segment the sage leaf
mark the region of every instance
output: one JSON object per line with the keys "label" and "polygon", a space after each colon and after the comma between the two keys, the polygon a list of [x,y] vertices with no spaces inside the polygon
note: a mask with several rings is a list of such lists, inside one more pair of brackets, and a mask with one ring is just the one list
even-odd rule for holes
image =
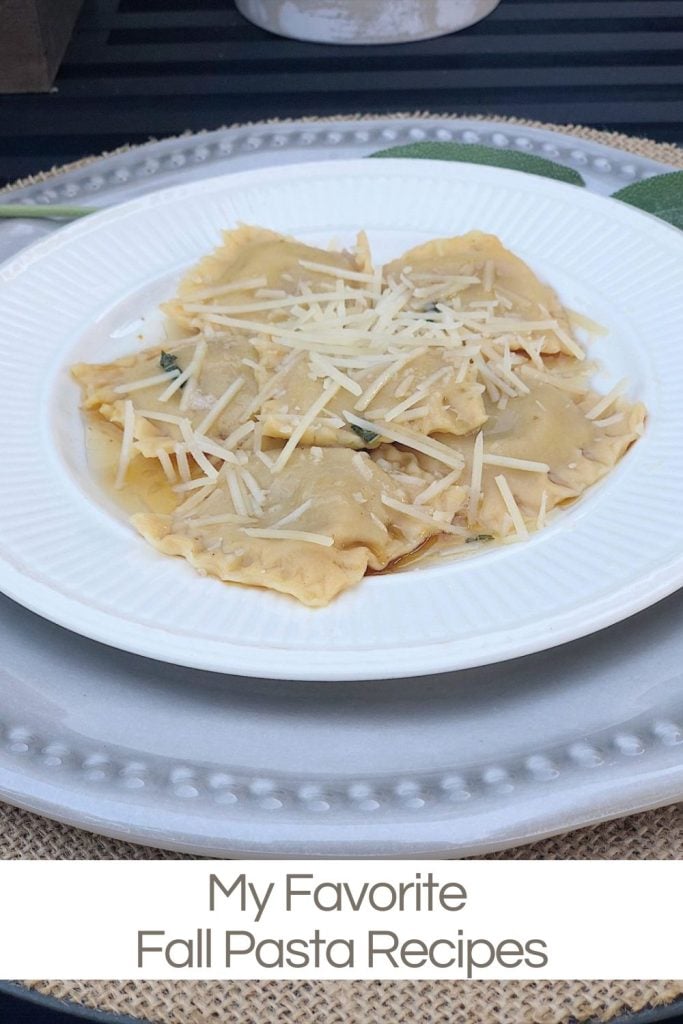
{"label": "sage leaf", "polygon": [[683,230],[683,171],[676,171],[649,178],[627,186],[612,194],[614,198],[643,210]]}
{"label": "sage leaf", "polygon": [[499,149],[482,145],[451,142],[419,142],[412,144],[393,147],[376,152],[370,155],[376,158],[409,158],[446,160],[495,166],[551,178],[582,187],[585,183],[579,172],[538,156],[514,150]]}
{"label": "sage leaf", "polygon": [[371,431],[355,424],[350,424],[351,430],[357,434],[366,444],[370,444],[376,440],[379,436],[376,432]]}

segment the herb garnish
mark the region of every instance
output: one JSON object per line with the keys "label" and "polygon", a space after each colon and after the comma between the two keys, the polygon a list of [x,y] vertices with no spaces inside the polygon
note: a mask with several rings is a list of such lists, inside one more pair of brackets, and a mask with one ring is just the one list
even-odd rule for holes
{"label": "herb garnish", "polygon": [[487,534],[480,534],[467,537],[465,543],[482,542],[486,542],[494,540],[493,535]]}
{"label": "herb garnish", "polygon": [[[177,362],[177,356],[162,350],[160,355],[159,364],[164,371],[176,377],[180,376],[182,371]],[[186,382],[183,382],[180,386],[181,390],[184,387]]]}
{"label": "herb garnish", "polygon": [[361,427],[355,424],[350,424],[351,428],[366,444],[370,444],[378,438],[379,434]]}
{"label": "herb garnish", "polygon": [[[424,307],[423,312],[426,313],[440,313],[437,302],[432,301],[427,303]],[[425,320],[432,322],[434,321],[434,317],[425,316]]]}

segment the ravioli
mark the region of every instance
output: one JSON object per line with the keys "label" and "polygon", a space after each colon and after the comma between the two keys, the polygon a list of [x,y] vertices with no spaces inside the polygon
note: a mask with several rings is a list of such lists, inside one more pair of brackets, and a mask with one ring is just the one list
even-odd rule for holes
{"label": "ravioli", "polygon": [[[292,237],[258,227],[244,225],[223,233],[223,244],[193,267],[181,280],[177,297],[163,306],[170,318],[189,329],[216,322],[215,316],[256,322],[282,318],[276,309],[263,308],[263,303],[297,293],[302,286],[313,291],[329,284],[329,276],[314,266],[370,275],[372,271],[367,240],[363,234],[359,234],[357,253],[327,250],[303,244]],[[280,294],[254,295],[253,281],[267,293],[275,292]]]}
{"label": "ravioli", "polygon": [[[577,498],[609,471],[642,433],[646,409],[639,403],[632,405],[617,399],[604,423],[585,417],[601,399],[591,390],[578,396],[551,384],[540,384],[501,411],[489,403],[489,416],[483,436],[483,463],[479,498],[469,518],[473,536],[491,539],[513,537],[516,533],[510,512],[496,479],[503,474],[527,531],[542,527],[548,513],[557,506]],[[458,440],[458,450],[465,459],[462,482],[471,481],[474,458],[475,434]],[[485,464],[490,457],[536,464],[540,469],[518,469],[512,462],[508,465]],[[420,458],[422,465],[430,472],[439,468],[430,458]],[[441,436],[440,441],[449,444],[451,439]]]}
{"label": "ravioli", "polygon": [[[432,478],[429,472],[414,465],[415,482],[396,480],[366,454],[342,448],[312,449],[298,448],[282,473],[274,477],[264,463],[254,456],[235,470],[226,466],[217,485],[199,506],[173,515],[137,514],[132,521],[141,534],[163,553],[184,557],[199,571],[227,581],[270,588],[293,596],[308,606],[322,606],[363,577],[368,569],[378,570],[447,528],[466,498],[464,489],[455,485],[442,492],[438,502],[419,520],[396,507],[410,500],[411,491],[424,489]],[[243,475],[245,471],[251,475],[263,498],[265,513],[256,517],[254,504],[237,507],[225,474]]]}
{"label": "ravioli", "polygon": [[614,466],[645,429],[645,408],[627,401],[619,386],[602,397],[590,388],[591,366],[554,291],[493,236],[472,232],[460,238],[435,240],[376,270],[363,232],[352,252],[317,249],[266,229],[244,226],[225,234],[221,246],[186,275],[165,313],[190,335],[105,364],[78,364],[72,370],[81,387],[90,434],[96,422],[105,427],[99,463],[136,529],[162,554],[184,557],[199,573],[232,583],[269,588],[315,608],[325,605],[370,573],[392,571],[425,557],[523,539],[544,526],[553,509],[578,498]]}
{"label": "ravioli", "polygon": [[[154,456],[159,446],[155,438],[182,442],[183,436],[177,420],[185,420],[190,428],[203,436],[208,431],[212,437],[221,443],[248,421],[251,406],[258,390],[254,370],[254,348],[243,334],[235,333],[205,338],[200,336],[190,345],[169,345],[168,351],[155,348],[105,364],[76,364],[71,371],[83,388],[83,409],[95,411],[111,422],[123,425],[125,401],[132,403],[138,423],[136,447]],[[186,383],[176,387],[172,395],[164,400],[163,396],[192,364],[193,359],[198,360],[196,371]],[[166,371],[161,367],[164,360],[173,369]]]}
{"label": "ravioli", "polygon": [[471,326],[479,327],[477,320],[488,307],[493,310],[491,329],[511,335],[513,348],[522,349],[530,345],[542,353],[569,351],[576,356],[578,347],[573,343],[568,317],[553,289],[539,280],[527,264],[503,246],[497,236],[473,231],[459,237],[434,240],[410,250],[384,267],[385,277],[400,279],[403,275],[419,290],[429,293],[429,306],[440,302],[469,314]]}
{"label": "ravioli", "polygon": [[[354,410],[369,418],[383,419],[388,416],[401,422],[410,422],[412,428],[426,435],[441,431],[461,435],[479,427],[486,419],[483,400],[484,386],[477,380],[475,367],[468,366],[462,380],[457,380],[461,362],[453,352],[428,347],[381,384],[394,363],[386,360],[369,367],[345,368],[348,385],[339,389],[326,405],[324,416],[317,417],[305,430],[300,441],[304,444],[363,448],[363,439],[350,428],[344,417],[345,410]],[[326,376],[324,365],[298,356],[280,379],[277,393],[264,401],[259,416],[264,436],[285,439],[290,437],[301,417],[320,395],[320,380]],[[262,358],[259,377],[264,381],[278,366],[278,357],[271,352],[267,358]],[[349,391],[349,383],[357,386],[354,391]]]}

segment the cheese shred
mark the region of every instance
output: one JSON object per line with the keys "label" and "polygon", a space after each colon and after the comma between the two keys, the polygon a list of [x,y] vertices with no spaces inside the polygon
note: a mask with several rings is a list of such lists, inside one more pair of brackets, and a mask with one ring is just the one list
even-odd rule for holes
{"label": "cheese shred", "polygon": [[512,523],[517,535],[521,539],[526,539],[528,536],[528,530],[505,476],[501,475],[494,477],[496,484],[510,516]]}
{"label": "cheese shred", "polygon": [[118,467],[115,482],[115,489],[121,489],[124,483],[126,474],[131,457],[135,425],[135,412],[133,404],[131,400],[126,400],[124,404],[124,421],[123,432]]}
{"label": "cheese shred", "polygon": [[249,536],[264,539],[292,541],[300,541],[315,544],[326,547],[332,546],[334,542],[333,536],[324,535],[303,531],[284,530],[272,528],[244,528],[243,532]]}

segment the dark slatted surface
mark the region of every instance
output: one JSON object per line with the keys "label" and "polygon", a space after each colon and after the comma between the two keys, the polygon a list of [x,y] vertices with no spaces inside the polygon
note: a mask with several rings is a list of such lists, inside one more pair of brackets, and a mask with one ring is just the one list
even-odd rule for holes
{"label": "dark slatted surface", "polygon": [[52,95],[0,96],[0,177],[5,180],[127,142],[265,117],[426,109],[436,112],[491,113],[565,123],[579,123],[683,143],[683,0],[505,0],[489,18],[460,33],[407,45],[345,47],[296,42],[272,36],[243,20],[230,0],[87,0]]}

